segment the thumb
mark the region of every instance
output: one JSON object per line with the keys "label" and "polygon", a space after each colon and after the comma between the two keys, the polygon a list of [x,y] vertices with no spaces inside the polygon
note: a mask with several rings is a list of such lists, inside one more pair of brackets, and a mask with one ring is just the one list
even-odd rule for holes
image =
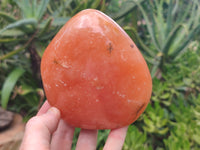
{"label": "thumb", "polygon": [[50,142],[52,133],[56,130],[60,119],[60,113],[58,109],[54,107],[51,107],[47,112],[41,115],[37,116],[34,117],[29,120],[26,125],[24,137],[21,145],[20,150],[31,150],[40,149],[45,150],[50,149]]}

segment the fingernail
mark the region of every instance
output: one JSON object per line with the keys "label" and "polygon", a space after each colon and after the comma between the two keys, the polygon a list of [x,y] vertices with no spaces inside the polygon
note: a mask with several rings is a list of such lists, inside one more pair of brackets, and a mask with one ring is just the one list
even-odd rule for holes
{"label": "fingernail", "polygon": [[51,107],[47,112],[47,114],[55,115],[59,115],[60,117],[60,112],[57,108],[53,107]]}

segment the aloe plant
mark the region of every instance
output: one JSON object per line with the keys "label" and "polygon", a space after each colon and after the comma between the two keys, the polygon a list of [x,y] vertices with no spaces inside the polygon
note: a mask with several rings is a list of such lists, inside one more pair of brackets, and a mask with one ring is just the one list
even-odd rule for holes
{"label": "aloe plant", "polygon": [[[110,2],[110,6],[109,4],[107,10],[106,8],[106,13],[108,13],[110,17],[117,21],[118,20],[128,15],[130,13],[135,11],[133,10],[136,10],[138,6],[137,5],[136,3],[132,3],[134,2],[130,0],[131,1],[127,0],[129,1],[125,0],[111,0]],[[138,3],[140,4],[142,4],[146,1],[144,0],[139,0]]]}
{"label": "aloe plant", "polygon": [[[151,72],[153,77],[154,77],[157,70],[160,69],[163,71],[163,67],[165,63],[169,63],[173,61],[177,58],[181,56],[181,55],[187,48],[189,44],[200,31],[200,4],[198,0],[192,0],[187,2],[187,5],[184,4],[184,1],[176,0],[171,0],[167,1],[161,0],[153,0],[155,1],[148,0],[141,5],[138,1],[134,0],[133,3],[135,3],[143,16],[145,22],[145,26],[149,35],[150,41],[148,45],[143,41],[149,39],[141,39],[136,30],[132,27],[127,26],[123,28],[127,31],[131,31],[134,35],[138,42],[140,46],[144,51],[145,57],[148,62],[152,64]],[[179,11],[183,9],[185,11]]]}
{"label": "aloe plant", "polygon": [[12,56],[17,53],[18,53],[28,47],[36,41],[39,41],[46,40],[52,36],[58,31],[57,27],[62,25],[70,18],[68,17],[67,17],[58,23],[59,18],[58,16],[56,20],[50,15],[44,19],[44,16],[46,11],[49,4],[49,0],[42,1],[32,0],[34,1],[28,0],[15,0],[15,2],[20,9],[20,15],[19,13],[20,18],[16,18],[16,17],[11,15],[4,12],[0,12],[0,17],[7,21],[9,24],[2,29],[0,29],[0,43],[20,42],[22,45],[21,47],[6,54],[0,57],[0,60],[3,60]]}

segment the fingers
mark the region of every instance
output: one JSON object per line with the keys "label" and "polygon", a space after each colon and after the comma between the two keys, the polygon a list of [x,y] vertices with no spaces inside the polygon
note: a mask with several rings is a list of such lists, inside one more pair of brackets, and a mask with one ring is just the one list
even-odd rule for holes
{"label": "fingers", "polygon": [[[39,111],[37,115],[29,120],[26,126],[24,137],[21,145],[20,150],[33,150],[38,149],[47,150],[51,149],[52,150],[58,150],[56,149],[63,150],[70,150],[72,144],[74,131],[74,127],[72,127],[66,123],[62,120],[60,120],[60,113],[58,109],[50,106],[50,104],[46,101],[43,105]],[[98,130],[90,130],[82,129],[79,135],[77,144],[76,145],[76,150],[94,150],[96,149],[97,139]],[[111,130],[103,150],[121,150],[125,139],[128,126],[122,128]]]}
{"label": "fingers", "polygon": [[94,150],[96,149],[97,139],[98,130],[91,130],[81,129],[81,131],[79,135],[76,147],[76,150]]}
{"label": "fingers", "polygon": [[44,103],[38,112],[37,115],[41,115],[47,112],[47,110],[51,107],[49,103],[47,102],[49,101],[45,101]]}
{"label": "fingers", "polygon": [[108,136],[106,143],[103,150],[121,150],[123,146],[125,140],[126,134],[128,127],[129,126],[127,126],[117,129],[115,129],[111,130],[111,131]]}
{"label": "fingers", "polygon": [[73,127],[69,125],[65,122],[62,120],[60,120],[59,124],[57,129],[53,134],[51,142],[51,150],[71,150],[72,140],[73,142],[74,127]]}
{"label": "fingers", "polygon": [[45,113],[41,115],[33,117],[28,121],[26,126],[25,131],[24,137],[21,145],[20,150],[33,150],[40,149],[45,150],[50,149],[50,144],[51,135],[56,129],[57,128],[60,117],[60,113],[59,110],[53,107],[52,107]]}

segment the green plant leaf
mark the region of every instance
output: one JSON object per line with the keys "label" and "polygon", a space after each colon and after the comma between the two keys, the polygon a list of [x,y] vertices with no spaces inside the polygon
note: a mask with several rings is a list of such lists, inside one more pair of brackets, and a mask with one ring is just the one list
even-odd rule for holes
{"label": "green plant leaf", "polygon": [[194,141],[200,145],[200,135],[198,134],[194,134],[192,138],[193,138]]}
{"label": "green plant leaf", "polygon": [[101,2],[101,6],[100,11],[104,12],[106,8],[106,0],[102,0]]}
{"label": "green plant leaf", "polygon": [[175,0],[175,3],[173,4],[174,6],[172,10],[172,16],[175,16],[177,11],[178,11],[179,6],[178,8],[179,4],[179,0]]}
{"label": "green plant leaf", "polygon": [[1,17],[7,21],[11,23],[16,21],[16,19],[12,16],[11,15],[4,12],[0,12],[0,17]]}
{"label": "green plant leaf", "polygon": [[167,126],[166,128],[159,130],[158,129],[158,133],[162,135],[166,134],[169,130],[169,128]]}
{"label": "green plant leaf", "polygon": [[163,52],[166,56],[168,53],[169,49],[173,42],[177,37],[176,35],[178,34],[180,30],[183,26],[184,25],[180,24],[176,26],[169,34],[164,45],[162,49]]}
{"label": "green plant leaf", "polygon": [[11,72],[6,79],[4,83],[2,88],[1,99],[1,104],[4,109],[8,108],[7,107],[7,103],[8,104],[11,93],[16,83],[20,77],[21,76],[22,76],[25,71],[26,70],[24,70],[20,68],[17,68]]}
{"label": "green plant leaf", "polygon": [[[173,13],[172,8],[173,10],[173,4],[174,6],[173,1],[174,0],[170,0],[169,5],[167,16],[167,22],[166,20],[167,24],[167,31],[166,29],[167,32],[165,33],[169,33],[171,31],[172,25]],[[175,7],[177,7],[177,4],[176,6],[177,2],[176,0]]]}
{"label": "green plant leaf", "polygon": [[36,26],[37,22],[37,20],[36,20],[32,18],[33,19],[23,19],[10,24],[1,30],[0,31],[0,35],[5,31],[9,29],[17,28],[22,27],[26,25],[31,25]]}
{"label": "green plant leaf", "polygon": [[99,5],[101,1],[102,0],[95,0],[92,4],[91,8],[94,9],[96,9]]}
{"label": "green plant leaf", "polygon": [[25,45],[25,47],[21,47],[8,53],[4,55],[0,56],[0,60],[4,60],[11,57],[16,54],[20,52],[21,51],[23,51],[27,45]]}
{"label": "green plant leaf", "polygon": [[47,6],[49,2],[49,0],[43,0],[41,1],[40,2],[40,3],[36,12],[35,13],[36,18],[39,20],[41,19],[45,12],[47,8]]}
{"label": "green plant leaf", "polygon": [[[153,34],[155,37],[156,42],[159,48],[161,49],[163,44],[165,40],[165,20],[163,12],[163,0],[162,0],[158,2],[156,0],[155,2],[155,6],[149,5],[152,6],[150,9],[150,13],[151,17],[150,17],[152,21]],[[157,13],[153,13],[152,9],[153,11],[155,8],[153,7],[156,7],[156,9]]]}
{"label": "green plant leaf", "polygon": [[[136,0],[134,1],[138,6],[138,7],[140,10],[143,16],[147,26],[148,31],[152,40],[152,41],[154,44],[158,52],[159,50],[160,52],[160,48],[158,44],[156,39],[156,35],[154,29],[154,28],[149,18],[148,19],[148,14],[147,16],[148,13],[152,15],[153,14],[153,10],[151,9],[150,8],[150,12],[147,13],[142,6],[141,6],[140,2],[139,4]],[[154,24],[154,19],[153,22]],[[153,17],[152,18],[153,20]]]}
{"label": "green plant leaf", "polygon": [[30,0],[14,0],[14,1],[18,6],[20,8],[24,19],[32,18],[33,17],[32,14],[32,7],[30,3]]}
{"label": "green plant leaf", "polygon": [[170,93],[166,93],[162,95],[159,97],[162,99],[168,99],[170,97]]}
{"label": "green plant leaf", "polygon": [[143,150],[147,149],[147,145],[145,145],[145,143],[147,139],[147,137],[146,132],[143,132],[139,130],[136,126],[130,125],[128,129],[127,134],[123,148],[123,150]]}
{"label": "green plant leaf", "polygon": [[14,38],[5,38],[1,39],[0,37],[0,43],[6,43],[13,42],[17,42],[22,40],[24,39]]}
{"label": "green plant leaf", "polygon": [[23,36],[26,34],[24,32],[18,29],[9,29],[11,30],[6,30],[0,34],[0,36],[5,37],[12,37],[13,38],[14,37]]}
{"label": "green plant leaf", "polygon": [[178,47],[174,52],[173,54],[172,52],[172,58],[174,59],[179,56],[179,55],[189,43],[192,39],[193,39],[194,35],[198,34],[200,31],[200,23],[198,26],[191,31],[190,32],[188,36],[186,38],[183,44]]}
{"label": "green plant leaf", "polygon": [[126,30],[130,30],[133,34],[134,38],[136,38],[136,39],[139,43],[141,47],[142,47],[144,51],[148,53],[151,57],[154,57],[155,56],[154,52],[145,45],[143,41],[139,36],[137,33],[136,29],[133,27],[125,26],[127,27],[124,27],[125,32]]}
{"label": "green plant leaf", "polygon": [[[118,20],[125,16],[133,10],[136,9],[137,5],[135,2],[131,1],[126,1],[122,2],[122,4],[117,12],[117,13],[110,12],[109,14],[111,15],[109,16],[115,20]],[[141,4],[144,2],[145,2],[145,0],[141,0],[137,2]]]}
{"label": "green plant leaf", "polygon": [[45,33],[46,33],[46,31],[50,28],[52,20],[54,19],[50,17],[42,28],[42,29],[39,34],[38,37],[39,37]]}
{"label": "green plant leaf", "polygon": [[52,26],[61,26],[65,24],[71,17],[57,17],[59,18],[55,18],[52,23]]}
{"label": "green plant leaf", "polygon": [[101,130],[98,135],[97,144],[98,145],[107,138],[108,135],[110,131],[108,130]]}
{"label": "green plant leaf", "polygon": [[44,41],[48,40],[54,36],[56,35],[56,34],[59,30],[59,28],[56,29],[49,32],[47,33],[49,34],[44,34],[40,36],[40,41]]}

